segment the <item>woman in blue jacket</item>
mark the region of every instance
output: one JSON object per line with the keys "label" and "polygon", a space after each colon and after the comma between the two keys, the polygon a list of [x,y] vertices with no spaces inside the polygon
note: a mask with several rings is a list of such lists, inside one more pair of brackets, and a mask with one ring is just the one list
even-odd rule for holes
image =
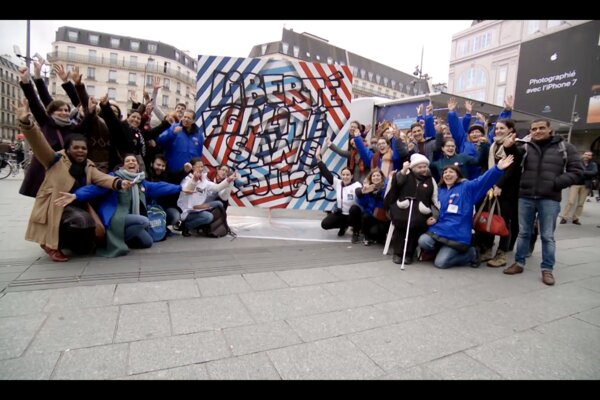
{"label": "woman in blue jacket", "polygon": [[471,236],[473,213],[473,207],[500,178],[503,174],[503,170],[510,166],[513,162],[513,156],[509,155],[476,179],[471,181],[464,179],[460,169],[456,166],[451,164],[444,167],[438,195],[440,206],[440,212],[438,220],[430,228],[428,232],[420,236],[418,243],[420,248],[427,252],[438,252],[433,265],[439,268],[448,268],[453,266],[464,265],[479,266],[479,256],[477,250],[471,246]]}
{"label": "woman in blue jacket", "polygon": [[62,192],[65,202],[76,200],[85,201],[104,195],[97,210],[99,216],[106,229],[106,247],[97,249],[97,254],[104,257],[115,257],[128,254],[129,248],[148,248],[152,246],[153,240],[148,231],[149,223],[147,216],[147,207],[146,198],[155,198],[169,195],[178,194],[181,190],[181,186],[162,182],[152,182],[145,180],[145,172],[139,172],[139,165],[135,154],[129,154],[124,157],[124,166],[110,175],[115,175],[132,183],[130,190],[113,191],[94,185],[87,185],[76,190],[74,194]]}

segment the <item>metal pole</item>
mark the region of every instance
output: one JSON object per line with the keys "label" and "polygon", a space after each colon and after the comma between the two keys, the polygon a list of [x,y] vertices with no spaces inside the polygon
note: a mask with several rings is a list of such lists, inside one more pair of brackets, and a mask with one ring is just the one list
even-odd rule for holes
{"label": "metal pole", "polygon": [[574,123],[575,108],[576,106],[577,94],[575,94],[574,97],[574,99],[572,111],[571,115],[570,126],[568,134],[567,142],[570,143],[571,143],[571,138],[572,130]]}
{"label": "metal pole", "polygon": [[425,45],[422,45],[422,49],[421,60],[419,71],[419,79],[422,79],[423,67],[422,69],[423,63],[424,46]]}
{"label": "metal pole", "polygon": [[30,55],[30,20],[27,20],[27,31],[26,50],[26,64],[27,68],[30,68],[30,64],[31,60]]}

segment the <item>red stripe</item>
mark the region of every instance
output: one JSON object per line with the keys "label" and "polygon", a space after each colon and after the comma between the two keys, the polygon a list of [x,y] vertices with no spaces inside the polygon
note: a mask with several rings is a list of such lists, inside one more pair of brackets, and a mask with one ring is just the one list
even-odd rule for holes
{"label": "red stripe", "polygon": [[[339,129],[343,126],[336,113],[329,101],[325,95],[325,92],[321,96],[323,100],[323,103],[326,107],[331,109],[330,115],[331,115]],[[312,83],[313,87],[318,93],[322,88],[317,84],[316,79],[312,77],[312,72],[308,67],[307,63],[300,62],[301,67],[310,79],[311,84]],[[314,64],[318,72],[322,75],[324,75],[322,68],[320,68],[318,64]]]}
{"label": "red stripe", "polygon": [[[344,124],[339,117],[337,113],[340,108],[342,113],[346,118],[349,118],[349,115],[347,115],[347,109],[344,108],[347,102],[340,98],[341,105],[333,109],[333,105],[330,113],[338,125],[338,129],[341,129]],[[321,64],[313,63],[315,67],[320,74],[323,79],[324,77],[326,84],[326,89],[330,94],[333,94],[331,90],[333,87],[330,80],[329,81],[329,76]],[[342,80],[340,86],[344,86]],[[338,94],[336,89],[337,96],[340,97],[339,92]],[[338,71],[334,69],[334,73]],[[332,66],[329,67],[332,68]]]}
{"label": "red stripe", "polygon": [[278,194],[280,195],[269,196],[269,197],[253,200],[250,202],[254,205],[258,205],[270,202],[276,200],[284,199],[289,196],[284,194]]}
{"label": "red stripe", "polygon": [[[340,86],[344,94],[345,98],[343,103],[342,110],[346,118],[350,118],[350,114],[347,106],[346,105],[349,100],[351,102],[352,96],[348,89],[350,87],[344,83],[347,81],[343,79]],[[342,66],[342,69],[347,77],[349,82],[351,83],[351,80],[349,78],[351,75],[351,73],[348,66]],[[336,72],[335,65],[328,65],[333,74]]]}

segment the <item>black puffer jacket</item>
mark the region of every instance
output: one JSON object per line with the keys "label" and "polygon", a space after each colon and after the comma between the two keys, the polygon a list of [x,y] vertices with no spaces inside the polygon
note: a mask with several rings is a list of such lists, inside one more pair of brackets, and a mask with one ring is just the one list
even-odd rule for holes
{"label": "black puffer jacket", "polygon": [[564,140],[558,136],[552,136],[548,145],[540,147],[535,141],[527,142],[520,142],[505,151],[509,154],[513,151],[517,151],[519,156],[525,157],[524,167],[520,183],[519,197],[538,199],[549,199],[561,202],[561,190],[575,184],[580,184],[583,180],[583,163],[574,146],[569,143],[564,143],[567,155],[566,166],[560,143]]}

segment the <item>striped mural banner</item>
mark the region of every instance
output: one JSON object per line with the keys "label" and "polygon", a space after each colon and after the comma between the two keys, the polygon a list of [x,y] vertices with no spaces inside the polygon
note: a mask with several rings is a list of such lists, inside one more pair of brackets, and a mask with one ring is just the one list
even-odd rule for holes
{"label": "striped mural banner", "polygon": [[[328,138],[341,148],[348,148],[348,135],[338,135],[350,117],[352,75],[348,66],[313,63],[298,61],[206,56],[199,56],[195,101],[196,123],[205,137],[203,155],[204,163],[215,167],[224,163],[238,171],[239,178],[231,198],[236,205],[249,207],[330,210],[336,200],[332,188],[321,177],[316,164],[315,151]],[[339,173],[348,160],[328,150],[322,158],[332,173]]]}

